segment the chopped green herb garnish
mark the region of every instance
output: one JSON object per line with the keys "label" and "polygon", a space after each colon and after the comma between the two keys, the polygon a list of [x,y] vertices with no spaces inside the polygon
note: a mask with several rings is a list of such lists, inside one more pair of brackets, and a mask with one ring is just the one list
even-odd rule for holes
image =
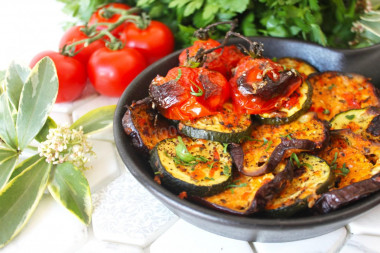
{"label": "chopped green herb garnish", "polygon": [[182,72],[180,68],[178,68],[178,74],[175,80],[173,81],[177,82],[181,77],[182,75]]}
{"label": "chopped green herb garnish", "polygon": [[338,173],[338,175],[339,175],[348,176],[346,175],[350,172],[349,168],[346,167],[346,163],[344,163],[342,168],[339,168],[339,170],[343,173]]}
{"label": "chopped green herb garnish", "polygon": [[163,174],[159,171],[154,172],[155,175],[159,175]]}
{"label": "chopped green herb garnish", "polygon": [[226,187],[228,188],[239,188],[247,186],[247,183],[243,183],[241,184],[231,184]]}
{"label": "chopped green herb garnish", "polygon": [[208,159],[202,156],[193,156],[188,150],[186,146],[183,141],[181,136],[178,136],[178,140],[179,142],[177,146],[175,148],[176,152],[176,156],[177,157],[173,158],[176,164],[189,165],[193,165],[195,164],[190,162],[196,162],[195,165],[199,162],[208,162]]}
{"label": "chopped green herb garnish", "polygon": [[212,178],[206,177],[203,179],[208,180],[215,180],[215,179],[211,177]]}
{"label": "chopped green herb garnish", "polygon": [[333,84],[329,86],[328,89],[329,90],[331,90],[337,86],[334,84]]}
{"label": "chopped green herb garnish", "polygon": [[355,118],[355,117],[354,113],[353,115],[346,115],[345,117],[349,120],[351,120]]}
{"label": "chopped green herb garnish", "polygon": [[364,89],[364,87],[359,87],[358,90],[360,91]]}
{"label": "chopped green herb garnish", "polygon": [[207,166],[211,169],[212,169],[215,163],[216,162],[213,162]]}
{"label": "chopped green herb garnish", "polygon": [[292,153],[290,157],[291,160],[296,162],[297,166],[297,167],[301,167],[301,164],[298,157],[295,153]]}
{"label": "chopped green herb garnish", "polygon": [[193,86],[189,87],[191,88],[191,92],[190,93],[191,95],[199,97],[203,95],[203,91],[198,85],[193,82],[191,83],[198,88],[198,92],[194,91]]}
{"label": "chopped green herb garnish", "polygon": [[330,114],[330,110],[326,109],[324,109],[323,114],[328,115],[326,114]]}
{"label": "chopped green herb garnish", "polygon": [[223,174],[229,176],[230,174],[230,167],[226,165],[223,167]]}
{"label": "chopped green herb garnish", "polygon": [[265,150],[267,152],[271,147],[273,143],[273,142],[274,141],[270,140],[267,145],[267,146]]}
{"label": "chopped green herb garnish", "polygon": [[294,133],[290,133],[286,135],[280,135],[280,137],[287,138],[288,140],[292,140],[292,139],[291,135]]}
{"label": "chopped green herb garnish", "polygon": [[229,144],[227,143],[223,143],[223,153],[227,153],[227,149]]}
{"label": "chopped green herb garnish", "polygon": [[313,169],[313,166],[310,164],[306,163],[302,163],[303,166],[309,168],[309,169]]}

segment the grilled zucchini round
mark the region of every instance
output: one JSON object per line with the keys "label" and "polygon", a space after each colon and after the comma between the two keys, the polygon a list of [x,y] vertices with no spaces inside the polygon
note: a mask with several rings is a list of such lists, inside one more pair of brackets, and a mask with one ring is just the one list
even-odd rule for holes
{"label": "grilled zucchini round", "polygon": [[203,139],[217,141],[223,143],[238,143],[250,134],[253,129],[254,125],[249,114],[235,114],[233,111],[233,104],[229,102],[224,104],[221,112],[214,115],[204,117],[192,120],[182,121],[179,122],[178,127],[179,131],[185,135],[190,136],[188,137]]}
{"label": "grilled zucchini round", "polygon": [[307,208],[310,197],[327,191],[333,182],[333,174],[329,166],[326,161],[318,157],[306,153],[298,154],[298,156],[294,164],[299,167],[295,170],[293,180],[275,198],[268,202],[264,211],[266,215],[273,217],[289,217]]}
{"label": "grilled zucchini round", "polygon": [[304,83],[291,95],[290,100],[292,96],[299,96],[296,104],[288,108],[283,107],[278,110],[274,112],[261,114],[257,116],[259,120],[262,124],[270,124],[275,125],[286,124],[291,122],[295,120],[301,116],[309,110],[312,103],[312,97],[313,91],[312,86],[306,82],[302,82]]}
{"label": "grilled zucchini round", "polygon": [[185,192],[189,195],[200,196],[209,196],[223,191],[230,183],[232,179],[232,158],[221,143],[207,140],[194,139],[186,137],[172,138],[166,139],[158,143],[151,153],[150,158],[150,163],[156,175],[161,177],[161,183],[176,194]]}

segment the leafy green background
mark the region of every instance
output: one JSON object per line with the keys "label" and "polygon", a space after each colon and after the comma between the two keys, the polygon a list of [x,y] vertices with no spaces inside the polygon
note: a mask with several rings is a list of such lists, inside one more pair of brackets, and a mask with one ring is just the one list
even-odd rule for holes
{"label": "leafy green background", "polygon": [[[132,6],[139,6],[154,19],[164,22],[171,28],[175,35],[177,48],[182,48],[191,44],[194,39],[192,35],[196,29],[218,21],[232,20],[236,18],[240,21],[237,31],[247,36],[267,36],[296,38],[314,42],[326,46],[338,48],[363,47],[380,43],[380,22],[376,20],[369,28],[365,27],[361,33],[356,33],[352,30],[353,22],[361,21],[361,17],[365,15],[364,10],[369,8],[366,2],[370,2],[372,10],[379,9],[380,0],[365,1],[361,0],[261,0],[254,1],[244,0],[138,0],[123,0],[117,2],[122,2]],[[56,0],[65,3],[64,11],[84,23],[88,20],[92,12],[100,5],[116,1],[106,0]],[[222,27],[213,34],[215,38],[220,38],[227,27]],[[380,18],[380,11],[374,13]]]}

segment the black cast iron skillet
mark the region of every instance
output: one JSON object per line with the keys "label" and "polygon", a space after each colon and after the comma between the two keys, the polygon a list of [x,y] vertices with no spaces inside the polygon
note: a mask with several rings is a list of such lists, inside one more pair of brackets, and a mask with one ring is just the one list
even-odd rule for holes
{"label": "black cast iron skillet", "polygon": [[[246,241],[271,242],[282,242],[298,240],[314,237],[333,231],[344,226],[373,207],[380,203],[380,191],[364,199],[339,210],[324,215],[296,217],[283,219],[275,219],[248,217],[241,217],[222,213],[181,199],[160,185],[153,181],[153,175],[151,169],[146,160],[131,144],[130,140],[124,132],[121,121],[126,110],[125,105],[130,105],[133,101],[146,97],[148,93],[148,87],[151,81],[157,74],[166,75],[167,71],[178,64],[178,56],[181,51],[178,51],[151,65],[138,76],[133,81],[124,92],[119,101],[116,110],[114,120],[114,134],[116,146],[123,161],[133,176],[158,199],[174,213],[183,219],[203,229],[223,236]],[[379,88],[380,84],[380,45],[354,50],[337,50],[326,48],[310,43],[288,39],[261,37],[254,37],[253,40],[264,43],[264,57],[297,57],[305,60],[314,66],[320,71],[332,70],[358,73],[371,78],[373,83]],[[230,39],[229,44],[245,43],[239,39]]]}

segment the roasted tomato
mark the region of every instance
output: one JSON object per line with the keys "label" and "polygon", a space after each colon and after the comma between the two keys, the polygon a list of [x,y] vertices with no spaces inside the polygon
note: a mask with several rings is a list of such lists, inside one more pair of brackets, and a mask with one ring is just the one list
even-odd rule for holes
{"label": "roasted tomato", "polygon": [[162,114],[167,118],[175,120],[187,120],[214,114],[221,109],[223,104],[228,100],[230,94],[228,82],[224,76],[218,72],[203,68],[177,67],[172,69],[167,73],[166,77],[158,76],[154,78],[149,88],[149,93],[153,100],[158,106]]}
{"label": "roasted tomato", "polygon": [[[203,67],[220,72],[226,77],[229,78],[231,75],[231,71],[237,64],[245,55],[234,45],[230,46],[226,46],[222,48],[217,49],[212,52],[207,54]],[[195,41],[193,45],[182,52],[179,57],[179,62],[180,66],[184,66],[191,65],[190,61],[195,57],[199,50],[208,50],[217,47],[221,45],[218,41],[211,39],[205,40],[199,40]]]}
{"label": "roasted tomato", "polygon": [[302,78],[295,70],[285,70],[283,66],[266,58],[252,58],[251,56],[247,56],[240,60],[236,68],[234,76],[230,80],[233,101],[237,112],[242,113],[257,114],[271,112],[277,109],[283,104],[283,100],[290,96],[302,83]]}

